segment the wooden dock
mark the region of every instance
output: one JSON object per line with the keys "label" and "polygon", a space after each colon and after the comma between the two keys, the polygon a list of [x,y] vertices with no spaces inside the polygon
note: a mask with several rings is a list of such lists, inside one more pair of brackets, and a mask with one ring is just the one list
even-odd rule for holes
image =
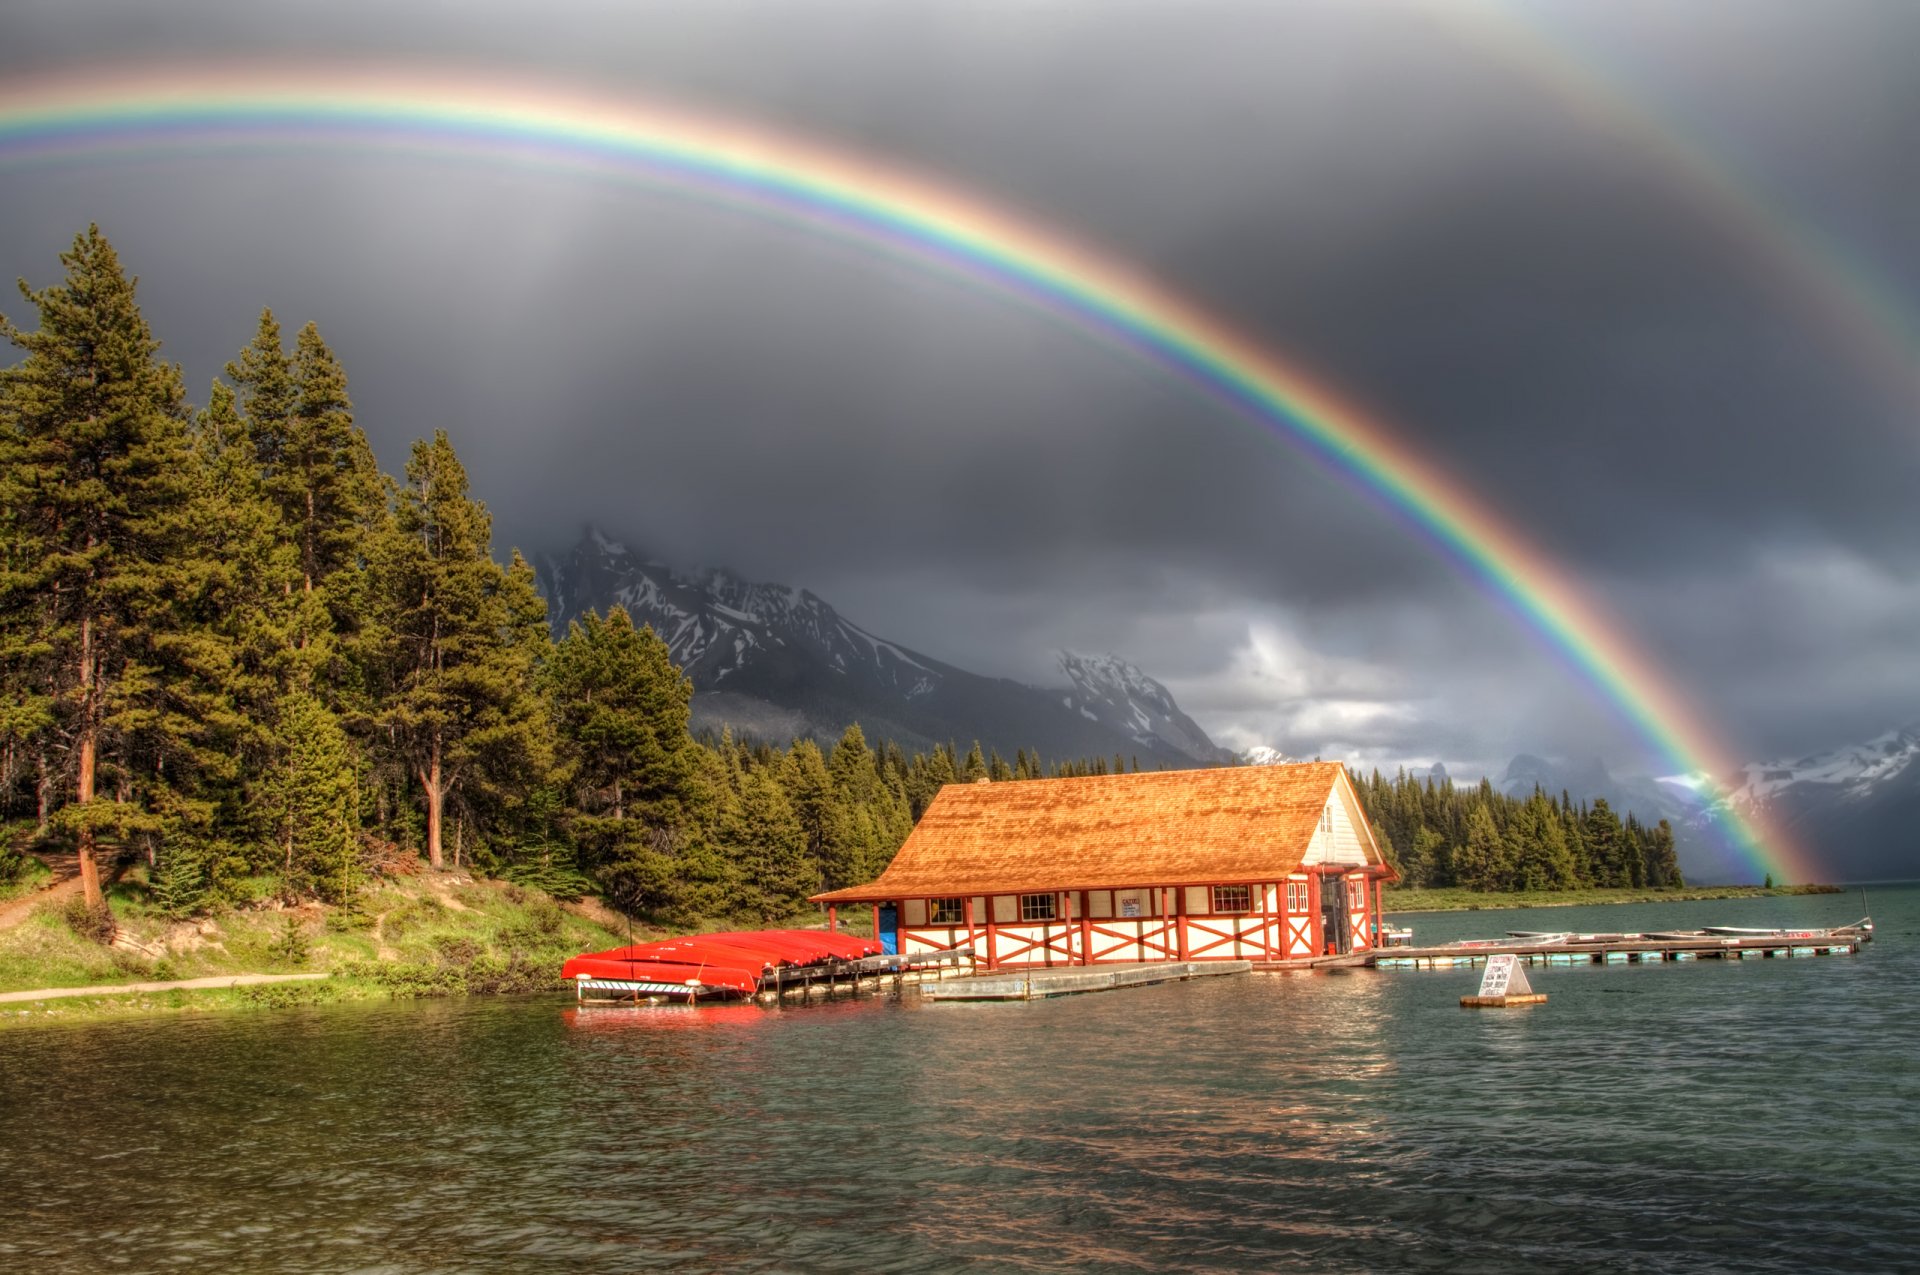
{"label": "wooden dock", "polygon": [[998,1001],[1039,999],[1213,976],[1245,974],[1253,967],[1249,960],[1207,960],[1198,961],[1026,968],[1000,971],[921,985],[920,994],[925,999],[955,1001]]}
{"label": "wooden dock", "polygon": [[1544,943],[1527,939],[1423,948],[1387,948],[1364,954],[1356,963],[1379,969],[1440,969],[1474,967],[1497,954],[1513,954],[1530,966],[1572,966],[1596,964],[1649,964],[1696,960],[1787,959],[1856,954],[1868,935],[1834,935],[1818,937],[1745,936],[1658,937],[1654,936],[1608,936],[1603,939]]}

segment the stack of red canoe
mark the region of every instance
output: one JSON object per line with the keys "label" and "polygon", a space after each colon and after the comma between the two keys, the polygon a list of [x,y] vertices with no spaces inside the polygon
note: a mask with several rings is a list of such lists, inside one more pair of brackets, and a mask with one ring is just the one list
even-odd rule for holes
{"label": "stack of red canoe", "polygon": [[833,932],[798,929],[724,932],[656,941],[572,957],[563,968],[563,977],[687,987],[703,996],[717,993],[751,995],[779,970],[804,968],[880,954],[881,946],[875,941]]}

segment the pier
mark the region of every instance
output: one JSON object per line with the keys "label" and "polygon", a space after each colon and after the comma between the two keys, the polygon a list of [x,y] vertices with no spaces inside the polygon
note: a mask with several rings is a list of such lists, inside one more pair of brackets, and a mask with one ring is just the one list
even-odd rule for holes
{"label": "pier", "polygon": [[1530,966],[1558,966],[1644,964],[1701,960],[1790,959],[1857,954],[1863,943],[1870,941],[1871,931],[1843,930],[1815,936],[1771,935],[1612,935],[1554,941],[1520,938],[1422,948],[1386,948],[1315,963],[1322,966],[1336,963],[1382,969],[1444,969],[1476,966],[1492,955],[1513,954]]}

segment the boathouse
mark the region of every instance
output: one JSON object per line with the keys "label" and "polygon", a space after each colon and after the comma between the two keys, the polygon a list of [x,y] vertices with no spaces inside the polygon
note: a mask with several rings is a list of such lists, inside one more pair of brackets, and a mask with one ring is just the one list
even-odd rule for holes
{"label": "boathouse", "polygon": [[1374,947],[1381,914],[1380,886],[1398,876],[1386,861],[1343,764],[1317,763],[959,784],[942,788],[888,868],[873,883],[814,895],[836,921],[840,906],[869,904],[885,951],[907,954],[970,947],[986,967],[1209,959],[1292,960]]}

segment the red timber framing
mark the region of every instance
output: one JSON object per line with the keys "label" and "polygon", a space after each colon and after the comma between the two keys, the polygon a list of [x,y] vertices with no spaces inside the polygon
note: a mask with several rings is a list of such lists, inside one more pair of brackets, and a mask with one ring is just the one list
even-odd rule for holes
{"label": "red timber framing", "polygon": [[[943,900],[952,918],[954,897],[896,900],[902,953],[971,947],[983,968],[1074,966],[1118,962],[1243,959],[1265,962],[1305,959],[1327,954],[1321,901],[1346,909],[1349,951],[1363,951],[1378,943],[1381,871],[1344,865],[1315,865],[1277,881],[1233,883],[1217,895],[1215,884],[1110,888],[1090,887],[1044,892],[1054,902],[1052,919],[1021,920],[1021,894],[958,896],[958,918],[944,923],[932,920]],[[1245,908],[1224,905],[1221,895],[1244,888]],[[1132,899],[1136,910],[1124,912],[1118,900]]]}
{"label": "red timber framing", "polygon": [[872,906],[875,916],[892,907],[902,954],[970,947],[984,968],[1182,960],[1300,961],[1324,956],[1331,945],[1362,952],[1380,942],[1383,879],[1394,879],[1345,770],[1336,762],[1269,768],[1238,767],[1051,780],[949,785],[938,793],[887,868],[873,881],[815,895],[822,905]]}

